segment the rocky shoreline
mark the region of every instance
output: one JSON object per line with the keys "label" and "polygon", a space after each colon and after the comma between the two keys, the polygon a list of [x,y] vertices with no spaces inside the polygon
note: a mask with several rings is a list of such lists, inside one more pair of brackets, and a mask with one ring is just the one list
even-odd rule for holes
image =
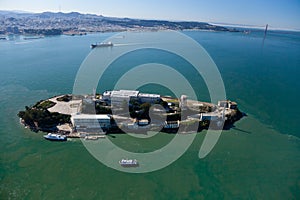
{"label": "rocky shoreline", "polygon": [[[211,128],[216,129],[230,129],[236,121],[240,120],[245,114],[238,109],[236,103],[229,101],[220,101],[218,105],[204,102],[200,102],[191,100],[187,102],[187,108],[183,111],[179,106],[179,100],[175,98],[166,97],[158,104],[148,105],[147,103],[148,108],[143,108],[144,104],[136,110],[130,110],[131,116],[127,117],[121,112],[112,114],[110,108],[101,101],[102,96],[97,94],[96,98],[92,96],[83,96],[61,95],[37,102],[36,104],[30,107],[26,106],[24,111],[19,111],[20,122],[25,126],[36,132],[40,131],[45,132],[54,132],[71,137],[81,137],[81,135],[89,135],[98,134],[96,130],[95,133],[87,133],[76,130],[76,125],[72,124],[71,116],[82,111],[86,114],[90,114],[86,107],[89,106],[94,109],[94,114],[107,115],[111,117],[110,127],[105,132],[105,134],[114,133],[122,133],[129,132],[145,134],[148,131],[157,131],[169,133],[179,133],[200,132],[205,129]],[[151,120],[149,116],[149,109],[158,105],[162,106],[166,111],[158,111],[153,115],[154,119]],[[138,112],[142,114],[137,116],[133,114]],[[146,124],[140,123],[146,120]],[[122,120],[118,120],[120,117]]]}

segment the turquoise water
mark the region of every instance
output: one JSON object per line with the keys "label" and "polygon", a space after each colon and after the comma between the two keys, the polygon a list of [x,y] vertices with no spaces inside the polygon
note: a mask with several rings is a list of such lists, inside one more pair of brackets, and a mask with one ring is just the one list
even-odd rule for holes
{"label": "turquoise water", "polygon": [[[109,33],[70,37],[66,36],[51,37],[29,41],[18,38],[12,41],[0,41],[0,137],[1,158],[0,183],[0,199],[110,199],[291,199],[300,199],[300,152],[299,111],[298,104],[300,85],[298,78],[300,74],[300,33],[290,33],[270,32],[263,44],[263,33],[256,32],[246,35],[240,33],[200,32],[184,32],[203,45],[218,66],[226,87],[227,97],[238,102],[240,109],[249,115],[236,123],[234,128],[224,132],[213,151],[203,160],[198,159],[198,154],[205,132],[201,132],[187,152],[178,160],[168,167],[158,171],[146,174],[127,174],[108,168],[93,158],[78,139],[65,143],[52,143],[42,139],[42,133],[33,133],[19,125],[19,120],[16,115],[19,110],[38,101],[58,94],[71,93],[74,79],[81,63],[90,51],[89,45],[94,42],[101,41],[114,34]],[[152,146],[162,146],[174,136],[166,134],[160,134],[150,141],[130,138],[126,135],[116,135],[110,138],[113,142],[128,149],[142,147],[148,150]],[[98,87],[99,92],[110,85],[121,70],[117,68],[107,73],[112,74]],[[209,99],[204,83],[199,83],[196,87],[199,97],[205,100]],[[167,64],[184,64],[165,55],[164,59]],[[192,71],[185,71],[192,83],[194,79]],[[131,56],[142,60],[148,59],[141,54]],[[131,58],[122,62],[130,66]],[[151,92],[150,86],[142,89]],[[161,94],[166,90],[161,89]]]}

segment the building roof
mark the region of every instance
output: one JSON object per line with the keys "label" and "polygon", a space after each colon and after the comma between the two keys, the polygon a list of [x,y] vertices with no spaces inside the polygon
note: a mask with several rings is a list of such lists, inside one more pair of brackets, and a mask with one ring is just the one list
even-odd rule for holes
{"label": "building roof", "polygon": [[76,115],[72,115],[72,119],[103,119],[108,120],[112,119],[110,117],[110,115],[101,114],[95,115],[97,114],[78,114]]}
{"label": "building roof", "polygon": [[151,94],[143,93],[139,93],[139,95],[137,96],[142,97],[155,98],[160,98],[161,96],[157,94]]}
{"label": "building roof", "polygon": [[115,90],[111,92],[111,97],[120,97],[122,98],[137,97],[139,93],[139,91],[129,90]]}
{"label": "building roof", "polygon": [[102,94],[105,96],[111,95],[111,92],[113,91],[106,91]]}

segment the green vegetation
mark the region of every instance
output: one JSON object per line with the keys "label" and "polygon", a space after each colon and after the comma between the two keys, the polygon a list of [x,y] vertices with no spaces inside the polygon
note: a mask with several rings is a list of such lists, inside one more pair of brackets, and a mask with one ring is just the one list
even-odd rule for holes
{"label": "green vegetation", "polygon": [[41,101],[35,104],[35,105],[31,107],[25,106],[25,111],[21,111],[18,113],[18,117],[22,118],[23,122],[27,125],[33,130],[37,131],[42,130],[42,131],[55,130],[57,125],[65,123],[70,123],[70,115],[66,115],[58,113],[57,112],[53,113],[49,112],[47,109],[55,105],[55,103],[48,100],[46,101]]}
{"label": "green vegetation", "polygon": [[98,104],[97,103],[95,107],[96,111],[96,114],[112,114],[111,108],[109,106],[105,106]]}
{"label": "green vegetation", "polygon": [[40,109],[47,109],[52,107],[57,103],[55,103],[51,101],[47,100],[45,101],[41,101],[37,103],[33,106],[33,108]]}
{"label": "green vegetation", "polygon": [[181,121],[181,125],[190,126],[196,124],[200,123],[199,122],[199,120],[191,120],[187,121]]}
{"label": "green vegetation", "polygon": [[201,106],[199,106],[200,113],[203,113],[212,112],[212,107],[205,105]]}
{"label": "green vegetation", "polygon": [[68,102],[72,100],[72,96],[70,95],[65,95],[61,97],[59,97],[55,100],[60,101]]}
{"label": "green vegetation", "polygon": [[179,107],[179,100],[176,98],[165,98],[165,101],[168,105],[168,103],[172,103],[175,105],[173,106]]}
{"label": "green vegetation", "polygon": [[26,34],[33,35],[47,35],[45,36],[50,35],[60,35],[64,32],[60,29],[57,29],[54,28],[50,29],[24,29],[24,33]]}

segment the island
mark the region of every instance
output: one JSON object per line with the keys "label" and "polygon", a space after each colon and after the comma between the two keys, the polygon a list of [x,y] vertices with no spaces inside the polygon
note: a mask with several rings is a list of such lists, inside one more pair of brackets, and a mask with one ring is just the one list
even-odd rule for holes
{"label": "island", "polygon": [[153,131],[171,133],[178,133],[201,132],[201,130],[210,128],[217,129],[227,129],[233,126],[234,122],[242,118],[245,114],[238,109],[237,103],[229,100],[221,100],[216,104],[191,100],[185,94],[178,98],[156,94],[141,93],[140,91],[132,90],[115,90],[111,91],[105,91],[101,94],[79,95],[71,95],[69,94],[57,96],[44,100],[42,100],[30,107],[26,106],[24,110],[18,113],[21,123],[35,132],[41,131],[46,132],[58,133],[67,137],[76,137],[76,138],[114,133],[128,133],[147,134],[148,131]]}

